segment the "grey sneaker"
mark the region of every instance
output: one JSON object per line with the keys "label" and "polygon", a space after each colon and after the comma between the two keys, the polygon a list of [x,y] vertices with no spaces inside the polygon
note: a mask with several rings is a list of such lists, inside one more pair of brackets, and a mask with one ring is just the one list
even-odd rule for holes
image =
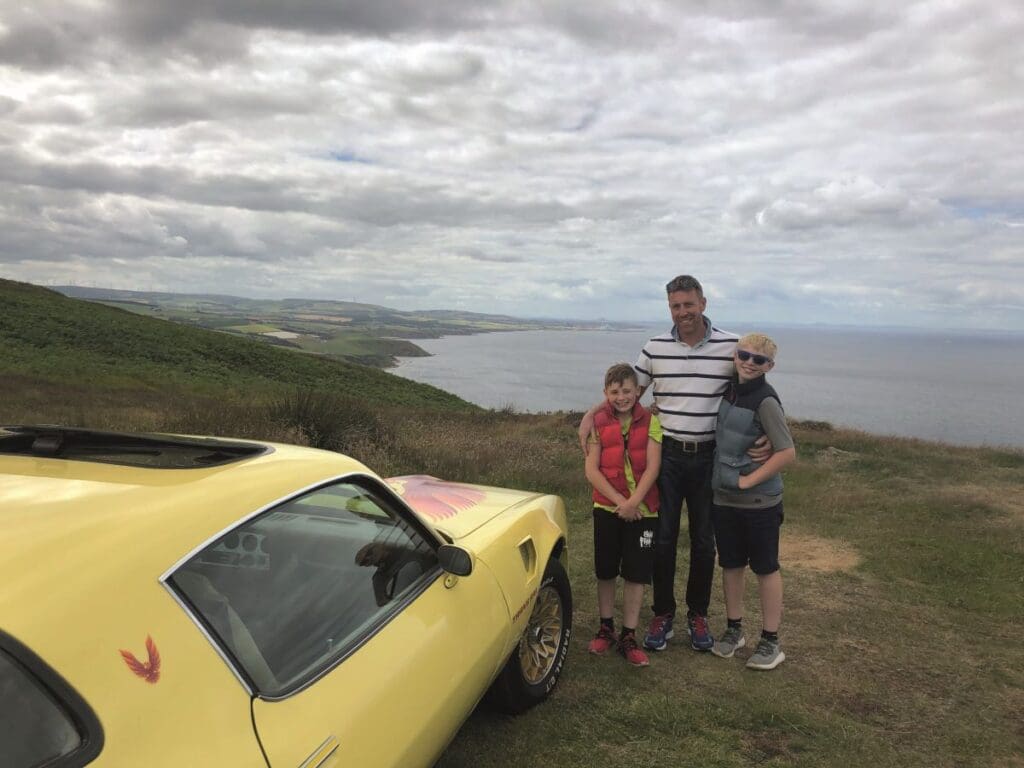
{"label": "grey sneaker", "polygon": [[782,651],[779,643],[762,638],[759,641],[754,653],[749,659],[746,665],[747,668],[759,670],[772,670],[785,660],[785,655]]}
{"label": "grey sneaker", "polygon": [[734,654],[736,650],[745,646],[745,638],[741,627],[727,627],[724,633],[715,641],[714,645],[711,649],[711,653],[722,658],[731,658]]}

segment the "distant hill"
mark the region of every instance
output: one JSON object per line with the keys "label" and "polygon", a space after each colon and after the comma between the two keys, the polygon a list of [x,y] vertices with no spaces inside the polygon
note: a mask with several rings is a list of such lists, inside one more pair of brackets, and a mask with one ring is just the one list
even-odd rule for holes
{"label": "distant hill", "polygon": [[134,313],[252,338],[267,343],[299,349],[316,354],[378,367],[395,365],[398,357],[421,356],[427,354],[411,340],[486,332],[550,329],[596,329],[609,327],[604,323],[550,320],[530,320],[502,315],[465,312],[456,310],[406,311],[365,303],[312,299],[259,300],[216,294],[185,294],[133,291],[58,285],[55,290],[69,296],[116,306]]}
{"label": "distant hill", "polygon": [[328,389],[372,402],[476,410],[474,406],[442,390],[403,379],[369,367],[284,349],[260,342],[200,328],[189,327],[95,303],[72,298],[38,286],[0,279],[0,371],[47,379],[115,387],[149,386],[161,390],[169,386],[213,394],[220,392],[242,393],[290,385]]}
{"label": "distant hill", "polygon": [[400,325],[431,325],[430,330],[434,330],[433,324],[442,321],[450,321],[451,327],[442,330],[466,333],[466,323],[478,324],[482,330],[491,329],[495,326],[506,326],[510,328],[568,326],[574,323],[554,321],[532,321],[505,315],[466,312],[454,310],[403,311],[378,305],[348,301],[292,298],[278,299],[254,299],[222,294],[188,294],[165,292],[149,292],[63,285],[51,287],[56,291],[71,297],[104,302],[128,302],[174,309],[200,309],[205,312],[228,314],[233,312],[264,314],[320,313],[343,316],[347,321],[385,320]]}

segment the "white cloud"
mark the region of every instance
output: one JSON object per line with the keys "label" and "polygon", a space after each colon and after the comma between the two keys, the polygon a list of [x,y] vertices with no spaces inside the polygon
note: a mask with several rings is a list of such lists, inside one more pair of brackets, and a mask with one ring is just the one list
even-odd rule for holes
{"label": "white cloud", "polygon": [[373,4],[360,0],[124,2],[0,2],[0,275],[27,280],[270,296],[317,296],[553,316],[661,318],[665,280],[687,270],[702,277],[715,315],[801,321],[1024,326],[1024,164],[1019,148],[1024,138],[1024,7],[984,2],[696,2],[512,2],[481,5],[467,0]]}

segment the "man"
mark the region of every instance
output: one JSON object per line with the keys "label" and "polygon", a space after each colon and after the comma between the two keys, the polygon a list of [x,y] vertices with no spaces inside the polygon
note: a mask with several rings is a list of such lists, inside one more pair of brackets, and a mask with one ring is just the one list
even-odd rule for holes
{"label": "man", "polygon": [[[690,540],[690,559],[686,593],[687,625],[692,649],[707,652],[715,645],[707,621],[715,565],[715,545],[710,513],[712,500],[711,477],[714,460],[716,418],[721,398],[735,372],[733,356],[738,336],[716,329],[704,314],[707,305],[700,282],[690,275],[679,275],[665,287],[674,328],[647,341],[634,366],[643,392],[652,384],[654,400],[663,429],[662,463],[657,483],[662,503],[655,538],[653,582],[653,616],[643,643],[650,650],[664,650],[674,634],[673,625],[677,607],[674,591],[678,541],[683,501],[686,505]],[[594,423],[590,412],[580,425],[580,439],[585,451],[585,441]],[[750,450],[754,460],[765,460],[772,450],[768,444]]]}

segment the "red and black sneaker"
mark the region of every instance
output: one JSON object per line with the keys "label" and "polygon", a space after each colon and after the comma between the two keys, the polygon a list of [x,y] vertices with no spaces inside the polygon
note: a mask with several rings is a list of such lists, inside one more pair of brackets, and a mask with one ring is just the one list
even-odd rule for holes
{"label": "red and black sneaker", "polygon": [[597,655],[603,655],[609,650],[616,646],[616,641],[613,629],[602,623],[597,633],[588,646],[589,653]]}
{"label": "red and black sneaker", "polygon": [[620,638],[618,644],[618,651],[631,665],[641,667],[649,665],[649,659],[647,655],[638,645],[636,639],[635,632],[626,632]]}

